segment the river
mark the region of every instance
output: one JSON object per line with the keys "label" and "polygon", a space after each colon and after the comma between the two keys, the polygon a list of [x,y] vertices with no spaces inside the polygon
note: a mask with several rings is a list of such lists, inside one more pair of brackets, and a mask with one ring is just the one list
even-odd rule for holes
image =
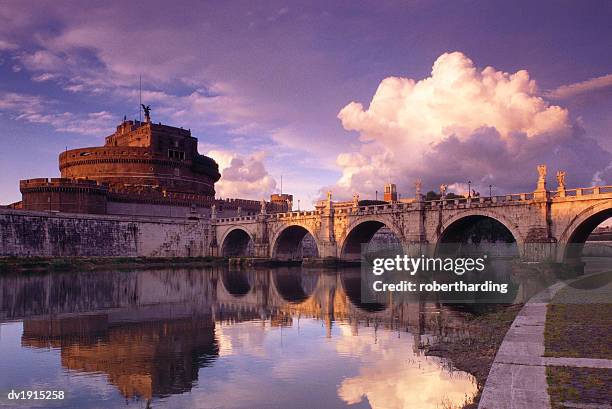
{"label": "river", "polygon": [[[8,275],[0,278],[0,407],[127,408],[408,408],[430,409],[459,407],[477,391],[473,376],[454,369],[448,361],[423,354],[423,347],[435,341],[436,335],[463,332],[465,313],[431,303],[393,304],[361,304],[359,297],[359,272],[352,269],[326,270],[297,267],[262,268],[248,271],[213,268]],[[8,393],[23,391],[63,391],[64,400],[8,400]]]}

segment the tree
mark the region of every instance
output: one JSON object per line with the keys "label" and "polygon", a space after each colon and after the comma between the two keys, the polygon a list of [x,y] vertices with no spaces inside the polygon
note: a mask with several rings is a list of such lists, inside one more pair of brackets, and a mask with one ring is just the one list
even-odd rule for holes
{"label": "tree", "polygon": [[[441,194],[431,190],[426,193],[425,198],[426,201],[439,200],[441,199]],[[445,199],[455,199],[464,198],[464,196],[458,195],[452,192],[447,192],[449,193],[446,193]]]}
{"label": "tree", "polygon": [[428,201],[439,200],[441,197],[441,195],[431,190],[427,192],[425,196],[425,200]]}

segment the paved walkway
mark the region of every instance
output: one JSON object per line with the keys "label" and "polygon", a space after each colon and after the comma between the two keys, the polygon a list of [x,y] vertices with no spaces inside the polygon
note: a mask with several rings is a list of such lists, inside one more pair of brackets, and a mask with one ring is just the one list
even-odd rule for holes
{"label": "paved walkway", "polygon": [[[546,376],[546,366],[572,366],[598,368],[612,368],[612,360],[602,359],[576,358],[562,358],[544,357],[545,348],[544,343],[544,327],[546,319],[547,305],[558,291],[566,285],[560,282],[535,295],[521,310],[510,327],[497,353],[485,385],[479,405],[479,409],[547,409],[551,407]],[[602,406],[596,405],[588,407],[598,408]]]}

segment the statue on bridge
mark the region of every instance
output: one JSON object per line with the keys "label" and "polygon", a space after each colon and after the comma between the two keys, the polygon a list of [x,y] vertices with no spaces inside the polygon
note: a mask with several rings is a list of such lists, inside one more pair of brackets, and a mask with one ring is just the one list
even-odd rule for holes
{"label": "statue on bridge", "polygon": [[333,205],[332,198],[332,192],[330,189],[327,193],[327,198],[325,206],[328,210],[332,209]]}
{"label": "statue on bridge", "polygon": [[415,183],[415,195],[418,200],[421,196],[422,182],[419,178]]}
{"label": "statue on bridge", "polygon": [[559,170],[556,175],[558,184],[558,190],[565,190],[566,186],[565,184],[565,180],[566,172],[561,170]]}
{"label": "statue on bridge", "polygon": [[445,184],[441,184],[440,187],[440,191],[441,199],[444,199],[446,197],[447,185]]}
{"label": "statue on bridge", "polygon": [[538,171],[539,177],[536,191],[546,191],[546,184],[547,166],[544,164],[540,164],[536,166]]}
{"label": "statue on bridge", "polygon": [[359,195],[358,193],[354,193],[353,196],[353,207],[355,208],[359,207]]}

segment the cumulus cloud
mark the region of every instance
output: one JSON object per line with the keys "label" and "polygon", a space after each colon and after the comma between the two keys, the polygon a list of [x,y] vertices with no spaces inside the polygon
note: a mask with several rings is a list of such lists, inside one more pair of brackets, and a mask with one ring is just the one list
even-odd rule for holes
{"label": "cumulus cloud", "polygon": [[539,95],[536,83],[525,70],[508,73],[489,67],[479,70],[469,58],[460,52],[442,54],[434,63],[430,77],[420,80],[397,77],[386,78],[380,84],[367,109],[359,102],[351,102],[339,112],[338,117],[346,130],[358,132],[360,144],[356,150],[339,154],[337,164],[342,170],[342,176],[334,188],[341,197],[349,197],[354,190],[370,194],[388,181],[394,181],[399,187],[412,193],[414,179],[422,179],[426,189],[436,189],[442,183],[462,183],[471,179],[479,189],[494,183],[499,190],[526,191],[533,190],[536,178],[535,166],[539,163],[548,163],[552,170],[559,168],[568,170],[568,182],[588,184],[596,172],[610,164],[611,155],[600,148],[595,140],[586,136],[580,127],[571,120],[568,111],[560,106],[552,105]]}
{"label": "cumulus cloud", "polygon": [[228,198],[244,198],[257,200],[262,198],[266,198],[273,192],[276,187],[276,182],[269,174],[264,165],[265,152],[257,152],[250,155],[243,156],[235,153],[223,150],[211,150],[206,154],[217,161],[222,176],[219,182],[214,186],[218,197]]}
{"label": "cumulus cloud", "polygon": [[575,96],[595,91],[604,90],[602,89],[612,88],[612,74],[608,74],[606,75],[589,79],[585,81],[575,83],[561,86],[547,94],[548,98],[560,100],[571,98]]}

